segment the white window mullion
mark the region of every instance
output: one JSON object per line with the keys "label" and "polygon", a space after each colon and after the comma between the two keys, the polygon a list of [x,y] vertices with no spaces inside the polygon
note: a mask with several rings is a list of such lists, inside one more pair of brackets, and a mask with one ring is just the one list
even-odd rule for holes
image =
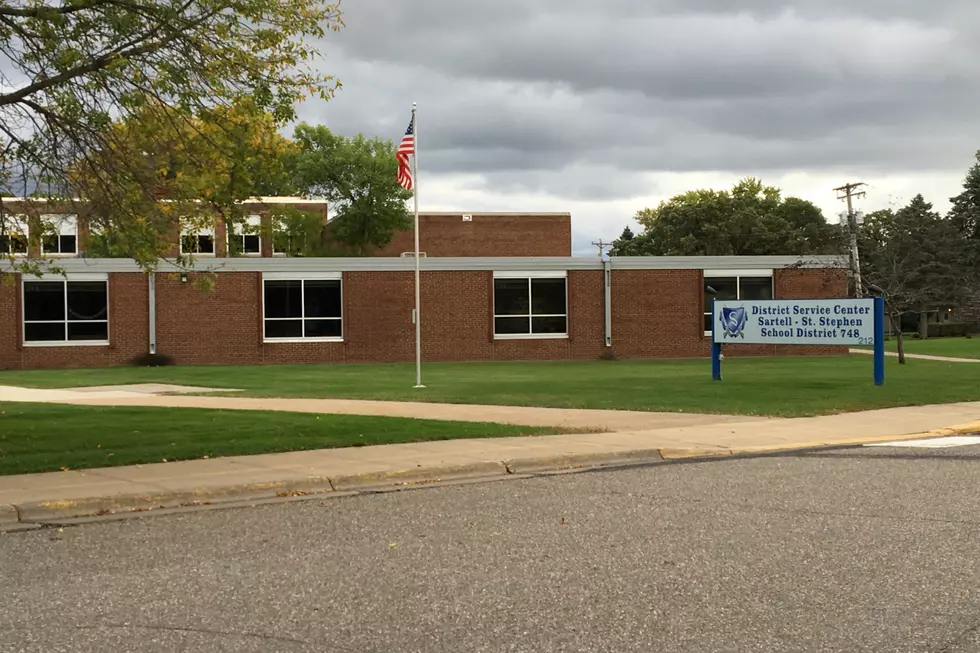
{"label": "white window mullion", "polygon": [[67,280],[62,280],[63,289],[64,311],[64,334],[65,341],[69,341],[68,325],[69,317],[67,295]]}

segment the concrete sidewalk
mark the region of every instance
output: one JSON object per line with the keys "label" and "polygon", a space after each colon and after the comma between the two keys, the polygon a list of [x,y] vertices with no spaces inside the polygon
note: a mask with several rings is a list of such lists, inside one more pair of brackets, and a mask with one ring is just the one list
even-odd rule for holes
{"label": "concrete sidewalk", "polygon": [[[931,355],[906,353],[905,356],[908,359],[914,359],[944,362],[969,363],[980,363],[980,359],[963,358]],[[860,354],[873,356],[874,351],[865,349],[850,349],[849,352],[853,354]],[[885,353],[885,357],[897,358],[899,353],[887,351]]]}
{"label": "concrete sidewalk", "polygon": [[[138,386],[56,389],[41,389],[0,386],[0,401],[47,403],[65,403],[74,405],[197,408],[232,410],[258,410],[328,414],[345,414],[511,424],[526,426],[552,426],[575,429],[595,429],[606,431],[646,430],[720,423],[759,421],[767,418],[729,415],[534,407],[338,399],[226,397],[222,396],[185,396],[159,395],[145,391],[147,383]],[[200,388],[201,393],[214,389]],[[172,389],[176,386],[159,386]]]}
{"label": "concrete sidewalk", "polygon": [[447,441],[299,452],[0,477],[0,523],[39,522],[106,513],[238,501],[253,501],[300,494],[349,492],[462,479],[488,479],[588,467],[884,441],[901,437],[921,437],[923,433],[942,435],[980,431],[980,402],[892,409],[810,418],[709,423],[612,433]]}

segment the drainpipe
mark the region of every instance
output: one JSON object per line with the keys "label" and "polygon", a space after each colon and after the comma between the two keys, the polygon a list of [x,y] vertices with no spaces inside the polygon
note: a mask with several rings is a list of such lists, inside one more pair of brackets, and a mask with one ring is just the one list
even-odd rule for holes
{"label": "drainpipe", "polygon": [[611,261],[607,259],[603,261],[604,273],[604,289],[605,297],[604,301],[605,319],[605,347],[612,347],[612,325],[611,302]]}
{"label": "drainpipe", "polygon": [[149,303],[148,307],[149,337],[149,352],[152,356],[156,354],[156,285],[154,272],[148,272],[148,299]]}

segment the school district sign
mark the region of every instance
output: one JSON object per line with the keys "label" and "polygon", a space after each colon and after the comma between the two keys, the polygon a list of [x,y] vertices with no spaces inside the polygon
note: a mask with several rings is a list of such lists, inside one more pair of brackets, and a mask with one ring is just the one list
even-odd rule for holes
{"label": "school district sign", "polygon": [[875,299],[829,299],[813,300],[713,301],[713,342],[717,344],[737,343],[754,344],[825,345],[850,346],[875,344]]}

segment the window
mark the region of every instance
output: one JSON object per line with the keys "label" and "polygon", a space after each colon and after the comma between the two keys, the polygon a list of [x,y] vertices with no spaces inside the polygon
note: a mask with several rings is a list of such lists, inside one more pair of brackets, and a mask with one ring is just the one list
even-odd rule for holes
{"label": "window", "polygon": [[[712,330],[712,300],[716,299],[720,301],[741,300],[762,300],[773,299],[773,282],[771,270],[765,270],[727,271],[706,271],[704,273],[704,285],[703,326],[705,335],[710,335]],[[708,292],[709,287],[715,290],[714,294]]]}
{"label": "window", "polygon": [[[231,224],[227,225],[229,255],[261,256],[261,215],[249,215],[244,224]],[[233,233],[233,230],[238,230],[242,233]]]}
{"label": "window", "polygon": [[567,314],[566,275],[550,273],[545,275],[525,273],[496,273],[494,279],[494,336],[499,339],[518,338],[556,338],[567,337]]}
{"label": "window", "polygon": [[192,254],[213,256],[215,254],[214,237],[213,229],[186,229],[182,231],[180,241],[180,254]]}
{"label": "window", "polygon": [[67,280],[32,280],[25,278],[23,285],[23,305],[24,345],[63,345],[108,344],[108,302],[107,279],[95,277],[83,279],[72,277]]}
{"label": "window", "polygon": [[77,217],[73,215],[42,215],[41,219],[43,227],[41,241],[41,250],[43,255],[73,255],[78,253],[77,236]]}
{"label": "window", "polygon": [[28,251],[27,224],[26,217],[22,216],[0,215],[0,256],[17,255],[27,255]]}
{"label": "window", "polygon": [[339,341],[343,338],[342,319],[342,285],[339,273],[309,278],[282,278],[272,275],[265,275],[263,281],[264,340],[269,341],[303,341],[308,340]]}

